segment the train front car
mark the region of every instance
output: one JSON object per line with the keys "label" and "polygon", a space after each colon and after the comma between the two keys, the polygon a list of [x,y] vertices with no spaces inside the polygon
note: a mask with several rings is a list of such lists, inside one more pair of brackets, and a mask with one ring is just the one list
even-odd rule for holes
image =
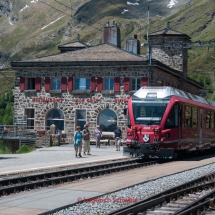
{"label": "train front car", "polygon": [[169,159],[173,158],[175,150],[177,150],[177,143],[174,141],[180,138],[178,137],[179,131],[179,102],[174,95],[174,89],[170,87],[143,87],[134,94],[128,101],[128,116],[127,137],[126,144],[123,149],[124,155],[129,156],[142,157],[147,158],[151,156],[152,157],[166,158]]}

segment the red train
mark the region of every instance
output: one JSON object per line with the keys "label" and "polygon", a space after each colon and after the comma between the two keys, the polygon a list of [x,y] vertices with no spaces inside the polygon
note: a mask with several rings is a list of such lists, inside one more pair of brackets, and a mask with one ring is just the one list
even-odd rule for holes
{"label": "red train", "polygon": [[170,87],[143,87],[134,94],[128,101],[128,120],[126,144],[124,146],[124,155],[130,155],[143,157],[147,158],[151,156],[155,156],[161,158],[175,158],[180,154],[201,150],[212,149],[215,145],[215,102],[206,99],[199,96],[188,93],[181,90]]}

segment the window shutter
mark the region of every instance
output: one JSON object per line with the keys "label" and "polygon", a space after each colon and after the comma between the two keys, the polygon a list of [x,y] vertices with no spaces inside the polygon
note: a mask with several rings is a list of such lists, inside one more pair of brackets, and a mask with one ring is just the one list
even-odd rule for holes
{"label": "window shutter", "polygon": [[67,89],[67,84],[66,86],[67,82],[67,78],[66,77],[62,77],[61,80],[61,89],[62,91],[66,91]]}
{"label": "window shutter", "polygon": [[90,84],[90,89],[93,93],[94,92],[96,88],[95,77],[91,77]]}
{"label": "window shutter", "polygon": [[68,80],[68,90],[71,91],[73,90],[73,77],[69,77]]}
{"label": "window shutter", "polygon": [[35,86],[36,91],[41,91],[41,77],[36,77],[36,88]]}
{"label": "window shutter", "polygon": [[128,77],[124,77],[124,91],[126,92],[130,91],[130,78]]}
{"label": "window shutter", "polygon": [[148,77],[142,77],[142,85],[141,83],[142,87],[147,86],[148,86]]}
{"label": "window shutter", "polygon": [[97,82],[97,91],[102,91],[103,89],[103,78],[102,77],[98,77]]}
{"label": "window shutter", "polygon": [[114,80],[114,90],[115,92],[119,92],[120,90],[120,77],[115,77]]}
{"label": "window shutter", "polygon": [[20,77],[20,89],[21,91],[25,90],[25,77]]}
{"label": "window shutter", "polygon": [[45,91],[49,91],[50,89],[50,77],[46,77],[45,80]]}

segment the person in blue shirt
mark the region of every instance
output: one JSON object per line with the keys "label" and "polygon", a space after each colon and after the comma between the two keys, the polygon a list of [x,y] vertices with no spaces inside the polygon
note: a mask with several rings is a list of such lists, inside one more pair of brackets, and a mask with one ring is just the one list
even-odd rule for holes
{"label": "person in blue shirt", "polygon": [[74,134],[74,145],[76,156],[77,158],[78,156],[78,150],[79,152],[79,157],[83,157],[81,156],[82,144],[82,136],[81,127],[79,126],[76,127],[76,132]]}
{"label": "person in blue shirt", "polygon": [[122,132],[119,126],[116,126],[116,129],[114,131],[114,136],[113,136],[115,140],[116,150],[116,151],[120,151],[120,147],[122,135]]}

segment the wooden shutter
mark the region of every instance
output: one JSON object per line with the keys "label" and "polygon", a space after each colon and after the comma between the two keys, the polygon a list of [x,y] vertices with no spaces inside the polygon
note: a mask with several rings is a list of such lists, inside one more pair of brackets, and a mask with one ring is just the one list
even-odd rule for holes
{"label": "wooden shutter", "polygon": [[96,87],[95,77],[91,77],[90,84],[90,89],[93,93],[95,91]]}
{"label": "wooden shutter", "polygon": [[25,77],[20,77],[20,89],[21,91],[25,90]]}
{"label": "wooden shutter", "polygon": [[97,82],[97,91],[102,91],[103,89],[103,78],[102,77],[98,77]]}
{"label": "wooden shutter", "polygon": [[61,80],[61,89],[62,91],[66,91],[67,89],[67,84],[66,86],[67,82],[67,78],[66,77],[62,77]]}
{"label": "wooden shutter", "polygon": [[141,82],[142,87],[147,86],[148,86],[148,77],[142,77],[142,84]]}
{"label": "wooden shutter", "polygon": [[73,77],[69,77],[68,80],[68,91],[72,91],[73,89]]}
{"label": "wooden shutter", "polygon": [[124,91],[126,92],[130,91],[130,78],[128,77],[124,77]]}
{"label": "wooden shutter", "polygon": [[36,86],[35,87],[36,91],[41,91],[41,77],[36,77],[36,82],[35,80],[36,83],[35,84]]}
{"label": "wooden shutter", "polygon": [[120,77],[115,77],[114,80],[114,90],[115,92],[119,92],[120,90]]}
{"label": "wooden shutter", "polygon": [[51,81],[50,77],[46,77],[45,80],[45,91],[49,91],[50,89],[50,81]]}

